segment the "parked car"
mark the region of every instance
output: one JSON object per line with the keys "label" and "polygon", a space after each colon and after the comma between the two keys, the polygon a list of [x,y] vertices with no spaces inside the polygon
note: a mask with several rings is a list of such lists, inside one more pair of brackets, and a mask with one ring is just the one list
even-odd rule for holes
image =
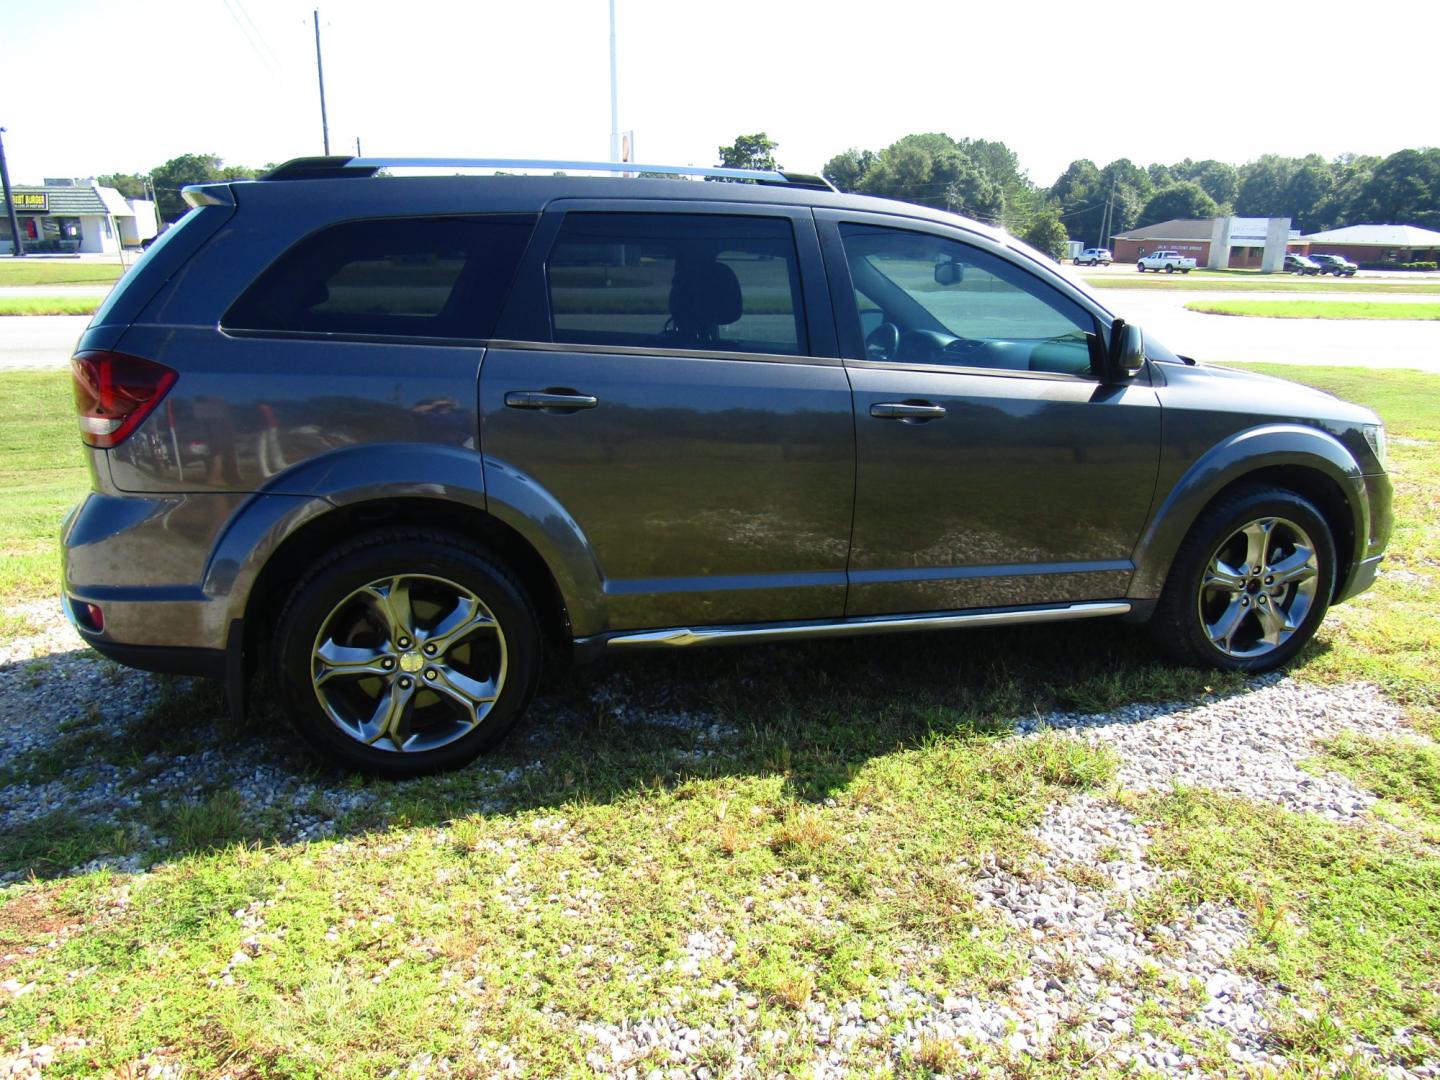
{"label": "parked car", "polygon": [[1358,269],[1358,265],[1341,256],[1332,254],[1312,254],[1307,257],[1319,267],[1319,272],[1323,274],[1328,273],[1337,276],[1353,276]]}
{"label": "parked car", "polygon": [[[192,212],[139,260],[95,314],[73,360],[78,418],[94,488],[64,523],[63,607],[87,642],[124,665],[223,678],[231,709],[243,713],[250,678],[265,669],[297,732],[322,756],[351,768],[398,777],[462,765],[498,742],[527,708],[545,657],[1111,617],[1148,622],[1163,646],[1184,663],[1255,673],[1285,664],[1310,640],[1327,609],[1372,585],[1391,527],[1382,424],[1371,410],[1280,380],[1198,364],[1173,354],[1018,240],[979,223],[922,206],[836,193],[821,179],[782,173],[670,168],[749,184],[576,176],[376,176],[377,169],[428,163],[330,158],[292,161],[259,180],[187,188]],[[623,166],[555,162],[547,171],[614,170]]]}
{"label": "parked car", "polygon": [[1112,252],[1105,248],[1086,248],[1074,257],[1074,265],[1110,265],[1113,260]]}
{"label": "parked car", "polygon": [[1140,258],[1137,263],[1137,270],[1141,272],[1152,270],[1158,272],[1163,271],[1167,273],[1179,272],[1186,273],[1195,268],[1196,264],[1195,258],[1183,257],[1176,251],[1161,250],[1151,253]]}
{"label": "parked car", "polygon": [[1312,276],[1321,274],[1321,266],[1304,255],[1286,254],[1284,258],[1283,267],[1285,271],[1302,275]]}

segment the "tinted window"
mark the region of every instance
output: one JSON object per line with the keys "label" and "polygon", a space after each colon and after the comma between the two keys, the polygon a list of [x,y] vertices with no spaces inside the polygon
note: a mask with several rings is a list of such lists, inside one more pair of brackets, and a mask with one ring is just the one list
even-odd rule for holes
{"label": "tinted window", "polygon": [[779,218],[668,214],[571,214],[566,217],[546,267],[553,341],[568,343],[796,354],[807,353],[795,241],[790,221]]}
{"label": "tinted window", "polygon": [[490,217],[389,219],[349,222],[324,229],[291,248],[249,288],[222,321],[227,328],[275,331],[466,338],[486,338],[492,331],[534,221],[533,217]]}
{"label": "tinted window", "polygon": [[940,236],[869,226],[841,225],[841,231],[869,359],[1076,374],[1090,374],[1090,340],[1097,327],[1086,310],[1021,267],[981,250]]}

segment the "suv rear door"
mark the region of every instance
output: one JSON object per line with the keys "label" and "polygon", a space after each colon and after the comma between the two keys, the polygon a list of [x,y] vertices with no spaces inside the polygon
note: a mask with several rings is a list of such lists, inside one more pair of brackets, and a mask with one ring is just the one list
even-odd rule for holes
{"label": "suv rear door", "polygon": [[1132,555],[1152,502],[1160,448],[1160,405],[1146,375],[1125,385],[1104,385],[1091,375],[1088,335],[1099,331],[1093,315],[1078,302],[983,239],[942,225],[883,215],[816,210],[829,265],[842,349],[854,389],[857,454],[856,506],[850,565],[849,616],[1041,604],[1124,597],[1133,570]]}
{"label": "suv rear door", "polygon": [[602,583],[609,630],[841,616],[844,609],[854,474],[854,430],[848,381],[838,353],[813,218],[807,208],[703,202],[566,200],[552,205],[543,217],[496,335],[483,361],[480,383],[481,436],[491,510],[503,518],[505,493],[520,484],[538,492],[579,530]]}

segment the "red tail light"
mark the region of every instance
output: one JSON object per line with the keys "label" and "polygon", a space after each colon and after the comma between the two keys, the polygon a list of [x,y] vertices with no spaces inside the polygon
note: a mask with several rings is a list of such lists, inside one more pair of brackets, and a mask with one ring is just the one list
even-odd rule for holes
{"label": "red tail light", "polygon": [[177,373],[168,367],[148,360],[106,350],[88,350],[76,354],[71,360],[76,406],[83,441],[94,448],[110,448],[119,444],[135,430],[159,403],[177,379]]}

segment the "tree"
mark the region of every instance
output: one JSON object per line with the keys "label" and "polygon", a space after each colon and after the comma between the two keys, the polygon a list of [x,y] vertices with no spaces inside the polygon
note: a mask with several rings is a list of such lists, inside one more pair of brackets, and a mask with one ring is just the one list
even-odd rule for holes
{"label": "tree", "polygon": [[1169,186],[1177,181],[1169,167],[1155,162],[1147,167],[1147,172],[1154,188],[1157,189]]}
{"label": "tree", "polygon": [[866,172],[873,166],[875,155],[870,151],[851,148],[831,158],[822,169],[822,175],[840,191],[851,192],[859,190]]}
{"label": "tree", "polygon": [[1362,223],[1365,219],[1360,206],[1362,194],[1381,161],[1379,157],[1368,155],[1340,155],[1331,163],[1332,187],[1319,206],[1312,213],[1313,222],[1308,231],[1322,231],[1348,224]]}
{"label": "tree", "polygon": [[1283,203],[1294,226],[1304,232],[1318,231],[1318,212],[1334,186],[1334,177],[1330,166],[1322,161],[1312,161],[1303,165],[1292,174],[1285,188]]}
{"label": "tree", "polygon": [[1239,183],[1235,204],[1236,213],[1245,216],[1269,217],[1290,216],[1291,212],[1286,196],[1288,185],[1298,166],[1296,160],[1272,154],[1263,156],[1242,166],[1239,171]]}
{"label": "tree", "polygon": [[[1090,159],[1079,159],[1072,162],[1049,189],[1049,198],[1057,204],[1059,213],[1071,232],[1089,243],[1094,243],[1101,231],[1104,212],[1103,198],[1100,194],[1101,179],[1099,170]],[[1100,238],[1098,242],[1103,245],[1104,239]]]}
{"label": "tree", "polygon": [[908,134],[877,153],[852,148],[830,159],[822,172],[840,190],[857,191],[961,213],[1015,231],[1023,230],[1034,214],[1036,189],[1019,168],[1017,155],[1003,143],[980,139],[955,140],[944,133]]}
{"label": "tree", "polygon": [[1219,207],[1198,183],[1191,181],[1184,181],[1159,190],[1146,202],[1139,215],[1137,225],[1143,226],[1174,219],[1199,219],[1216,217]]}
{"label": "tree", "polygon": [[97,177],[97,181],[100,185],[116,189],[123,196],[128,199],[149,198],[149,193],[146,178],[139,174],[131,174],[115,173]]}
{"label": "tree", "polygon": [[214,154],[185,154],[171,159],[151,172],[159,213],[164,221],[174,222],[188,210],[180,193],[183,186],[235,179],[252,179],[256,173],[254,169],[238,166],[225,166],[222,158]]}
{"label": "tree", "polygon": [[1440,228],[1440,148],[1402,150],[1390,155],[1376,165],[1371,175],[1360,190],[1350,211],[1356,220],[1379,223],[1410,224],[1433,229]]}
{"label": "tree", "polygon": [[1222,207],[1234,203],[1239,185],[1239,175],[1234,166],[1212,159],[1197,161],[1188,158],[1169,166],[1152,166],[1152,169],[1162,168],[1169,178],[1166,182],[1156,186],[1169,186],[1174,182],[1193,181],[1197,183]]}
{"label": "tree", "polygon": [[1068,231],[1060,216],[1058,207],[1052,204],[1048,204],[1036,213],[1022,237],[1023,241],[1059,261],[1064,257],[1069,239]]}
{"label": "tree", "polygon": [[779,144],[772,140],[763,131],[755,134],[738,136],[733,144],[717,148],[721,167],[730,168],[774,171],[778,169],[773,153]]}

